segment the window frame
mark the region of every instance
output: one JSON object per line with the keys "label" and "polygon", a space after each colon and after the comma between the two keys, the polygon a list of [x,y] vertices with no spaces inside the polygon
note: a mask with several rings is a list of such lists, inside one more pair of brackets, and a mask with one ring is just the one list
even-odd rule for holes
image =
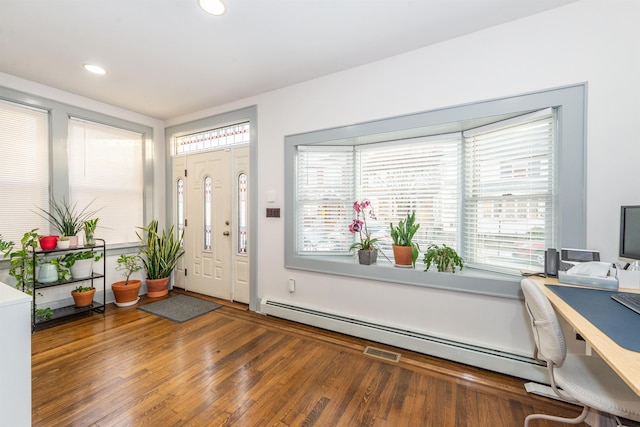
{"label": "window frame", "polygon": [[[60,102],[0,86],[0,98],[7,101],[43,109],[49,112],[50,133],[49,138],[49,159],[50,165],[49,188],[49,195],[57,200],[69,199],[68,138],[69,121],[71,117],[140,133],[143,140],[143,172],[144,176],[143,203],[143,217],[146,224],[153,216],[153,187],[154,183],[153,164],[153,151],[150,144],[153,140],[153,131],[151,127]],[[122,242],[124,243],[107,244],[107,248],[125,248],[137,246],[139,242]]]}
{"label": "window frame", "polygon": [[285,216],[285,267],[289,268],[419,286],[431,287],[510,298],[520,298],[520,276],[485,271],[466,267],[456,274],[425,272],[420,259],[416,265],[416,269],[397,269],[385,264],[368,266],[361,266],[354,261],[352,255],[330,256],[296,255],[296,155],[298,146],[342,142],[348,145],[387,141],[402,133],[403,137],[413,134],[462,130],[461,124],[496,116],[513,116],[550,107],[557,109],[558,121],[556,154],[558,159],[557,173],[558,197],[558,246],[563,247],[585,247],[586,239],[586,146],[587,82],[568,86],[405,115],[345,126],[285,136]]}

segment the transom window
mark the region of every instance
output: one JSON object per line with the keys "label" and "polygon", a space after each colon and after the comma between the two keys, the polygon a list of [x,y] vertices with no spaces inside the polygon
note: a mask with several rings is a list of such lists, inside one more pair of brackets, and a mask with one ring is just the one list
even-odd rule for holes
{"label": "transom window", "polygon": [[201,132],[175,137],[175,154],[182,154],[209,150],[232,145],[245,144],[250,142],[250,122],[244,122],[228,126],[221,127]]}

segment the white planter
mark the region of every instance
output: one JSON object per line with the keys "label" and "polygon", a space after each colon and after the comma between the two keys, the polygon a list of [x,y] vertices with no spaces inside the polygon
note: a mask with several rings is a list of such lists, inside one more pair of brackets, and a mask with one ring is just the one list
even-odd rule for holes
{"label": "white planter", "polygon": [[57,248],[60,249],[68,249],[70,246],[70,240],[62,240],[58,239],[57,242]]}
{"label": "white planter", "polygon": [[94,261],[92,257],[91,259],[77,260],[70,269],[71,273],[73,279],[86,278],[91,276]]}

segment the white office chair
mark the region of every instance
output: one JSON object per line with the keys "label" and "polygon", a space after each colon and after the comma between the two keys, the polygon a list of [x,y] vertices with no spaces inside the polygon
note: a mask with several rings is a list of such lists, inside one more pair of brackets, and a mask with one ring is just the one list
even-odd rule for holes
{"label": "white office chair", "polygon": [[553,307],[540,287],[530,279],[523,279],[520,284],[525,297],[525,302],[531,321],[532,328],[539,358],[547,363],[551,386],[554,392],[562,399],[583,406],[583,411],[576,419],[564,418],[542,414],[533,414],[526,417],[524,426],[528,427],[531,420],[540,419],[576,424],[583,422],[587,417],[591,409],[613,415],[618,426],[622,425],[618,417],[640,421],[640,399],[602,359],[594,356],[567,354],[565,338]]}

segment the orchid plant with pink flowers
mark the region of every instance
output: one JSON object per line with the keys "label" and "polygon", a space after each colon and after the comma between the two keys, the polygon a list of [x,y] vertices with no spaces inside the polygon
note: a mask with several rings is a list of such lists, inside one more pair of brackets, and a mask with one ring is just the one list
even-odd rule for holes
{"label": "orchid plant with pink flowers", "polygon": [[373,209],[369,200],[363,200],[362,202],[354,201],[353,208],[356,213],[356,217],[349,226],[349,231],[354,234],[358,233],[360,241],[352,244],[350,247],[350,251],[355,249],[362,250],[377,250],[376,242],[380,239],[376,238],[371,238],[370,232],[368,231],[367,224],[367,218],[374,220],[376,219]]}

